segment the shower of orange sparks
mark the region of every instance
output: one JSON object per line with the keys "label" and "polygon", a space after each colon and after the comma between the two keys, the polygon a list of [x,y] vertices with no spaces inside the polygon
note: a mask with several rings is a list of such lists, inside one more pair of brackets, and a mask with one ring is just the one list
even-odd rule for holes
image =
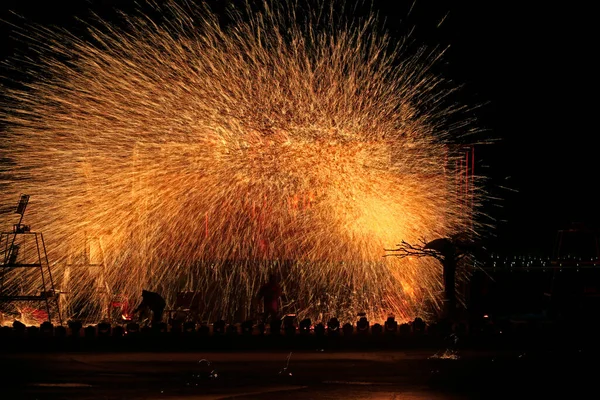
{"label": "shower of orange sparks", "polygon": [[[33,35],[40,57],[25,90],[11,90],[0,114],[8,126],[0,156],[13,162],[3,178],[2,204],[11,203],[21,191],[33,194],[28,222],[44,232],[59,284],[68,285],[73,309],[99,299],[98,287],[106,288],[109,296],[119,294],[135,299],[143,288],[162,291],[171,301],[179,290],[196,290],[206,296],[204,315],[237,318],[252,316],[251,300],[263,278],[275,268],[298,316],[328,315],[352,319],[358,311],[366,311],[371,319],[392,313],[401,318],[411,318],[426,299],[439,302],[441,270],[432,260],[382,259],[383,249],[404,240],[439,237],[477,228],[473,223],[477,200],[482,194],[476,180],[468,182],[466,195],[451,167],[465,156],[449,152],[447,144],[453,138],[440,122],[453,108],[430,108],[448,94],[439,90],[441,79],[427,72],[438,55],[407,56],[392,48],[389,37],[377,33],[375,16],[353,25],[329,15],[331,24],[322,29],[319,18],[333,11],[323,7],[303,24],[278,5],[266,1],[262,12],[238,13],[230,27],[221,27],[209,10],[169,1],[159,7],[165,18],[150,26],[146,15],[127,16],[127,32],[111,25],[90,25],[90,40],[41,28]],[[86,241],[93,238],[102,269],[77,268],[70,262]],[[471,199],[471,208],[465,210],[463,198]],[[4,226],[10,225],[9,214],[3,218]]]}

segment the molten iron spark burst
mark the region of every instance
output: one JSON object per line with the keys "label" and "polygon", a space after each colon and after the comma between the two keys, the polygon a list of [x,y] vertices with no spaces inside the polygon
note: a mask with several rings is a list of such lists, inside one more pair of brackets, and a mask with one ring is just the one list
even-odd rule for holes
{"label": "molten iron spark burst", "polygon": [[[289,8],[263,4],[262,11],[237,13],[225,27],[205,7],[183,7],[173,0],[157,8],[164,14],[158,22],[143,14],[129,15],[121,25],[91,24],[86,38],[41,28],[33,35],[38,57],[22,88],[10,90],[0,115],[6,126],[0,157],[9,161],[3,174],[1,200],[4,207],[12,205],[23,192],[33,196],[24,222],[43,232],[58,288],[66,292],[71,311],[119,295],[137,300],[142,288],[160,291],[172,305],[179,290],[199,291],[203,318],[245,319],[254,311],[251,300],[270,271],[278,270],[286,296],[286,312],[296,312],[300,317],[353,319],[358,311],[366,311],[371,320],[393,313],[399,318],[415,317],[427,299],[437,303],[441,295],[441,267],[433,260],[383,259],[384,250],[403,240],[410,242],[472,230],[479,189],[471,183],[466,196],[459,194],[454,157],[447,144],[455,138],[442,122],[454,109],[441,107],[448,93],[439,88],[443,80],[428,73],[436,55],[424,52],[408,57],[384,35],[378,34],[375,16],[358,23],[339,19],[325,8],[302,20]],[[9,273],[6,280],[22,290],[36,290],[39,280]],[[13,214],[2,215],[5,228],[16,222]]]}

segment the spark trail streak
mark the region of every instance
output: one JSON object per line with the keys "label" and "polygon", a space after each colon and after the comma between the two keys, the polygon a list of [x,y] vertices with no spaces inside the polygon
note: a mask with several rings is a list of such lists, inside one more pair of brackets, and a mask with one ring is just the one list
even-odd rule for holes
{"label": "spark trail streak", "polygon": [[[100,297],[98,287],[136,299],[143,288],[163,292],[171,303],[177,290],[190,289],[201,292],[204,317],[244,318],[252,313],[250,300],[270,270],[280,271],[290,310],[317,319],[333,316],[349,319],[364,310],[372,320],[394,313],[399,318],[414,317],[426,299],[439,300],[441,269],[433,260],[383,259],[384,249],[400,242],[439,237],[472,229],[473,207],[465,207],[453,169],[455,159],[447,144],[454,139],[443,122],[457,107],[443,107],[448,92],[441,89],[442,79],[428,72],[436,54],[424,52],[408,57],[384,35],[378,34],[374,15],[360,22],[343,20],[325,6],[301,19],[296,6],[264,3],[261,11],[238,11],[226,26],[204,7],[169,1],[157,8],[160,18],[133,13],[118,24],[91,24],[85,40],[72,34],[39,28],[32,38],[39,55],[22,88],[9,91],[0,114],[6,125],[1,157],[11,161],[3,176],[2,205],[12,205],[22,192],[32,196],[25,222],[43,232],[61,290],[68,290],[74,309]],[[98,269],[78,268],[86,237],[93,262],[104,264],[105,280]],[[481,192],[472,184],[467,195],[477,205]],[[11,214],[3,216],[3,227],[14,223]],[[40,283],[30,280],[25,285],[31,288]]]}

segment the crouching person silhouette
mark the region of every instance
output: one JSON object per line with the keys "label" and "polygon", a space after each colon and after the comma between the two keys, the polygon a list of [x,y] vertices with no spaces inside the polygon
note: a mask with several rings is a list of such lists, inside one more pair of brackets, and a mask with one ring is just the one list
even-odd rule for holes
{"label": "crouching person silhouette", "polygon": [[155,326],[161,322],[163,317],[164,310],[166,306],[166,303],[163,297],[159,294],[151,291],[143,290],[142,293],[142,301],[134,311],[133,313],[134,315],[139,312],[143,312],[149,309],[152,313],[152,325]]}

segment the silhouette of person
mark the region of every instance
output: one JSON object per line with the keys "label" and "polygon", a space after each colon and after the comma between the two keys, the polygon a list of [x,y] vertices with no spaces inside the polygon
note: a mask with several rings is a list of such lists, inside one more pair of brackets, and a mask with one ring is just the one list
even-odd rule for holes
{"label": "silhouette of person", "polygon": [[269,317],[273,318],[277,318],[279,313],[279,303],[282,292],[281,288],[277,282],[275,274],[271,274],[269,277],[269,281],[261,287],[258,293],[258,300],[263,300],[263,321],[267,321]]}
{"label": "silhouette of person", "polygon": [[151,291],[143,290],[142,293],[142,301],[138,306],[133,312],[134,315],[140,311],[146,309],[150,309],[153,315],[152,318],[152,325],[162,322],[163,313],[166,306],[166,303],[163,297],[159,294]]}

